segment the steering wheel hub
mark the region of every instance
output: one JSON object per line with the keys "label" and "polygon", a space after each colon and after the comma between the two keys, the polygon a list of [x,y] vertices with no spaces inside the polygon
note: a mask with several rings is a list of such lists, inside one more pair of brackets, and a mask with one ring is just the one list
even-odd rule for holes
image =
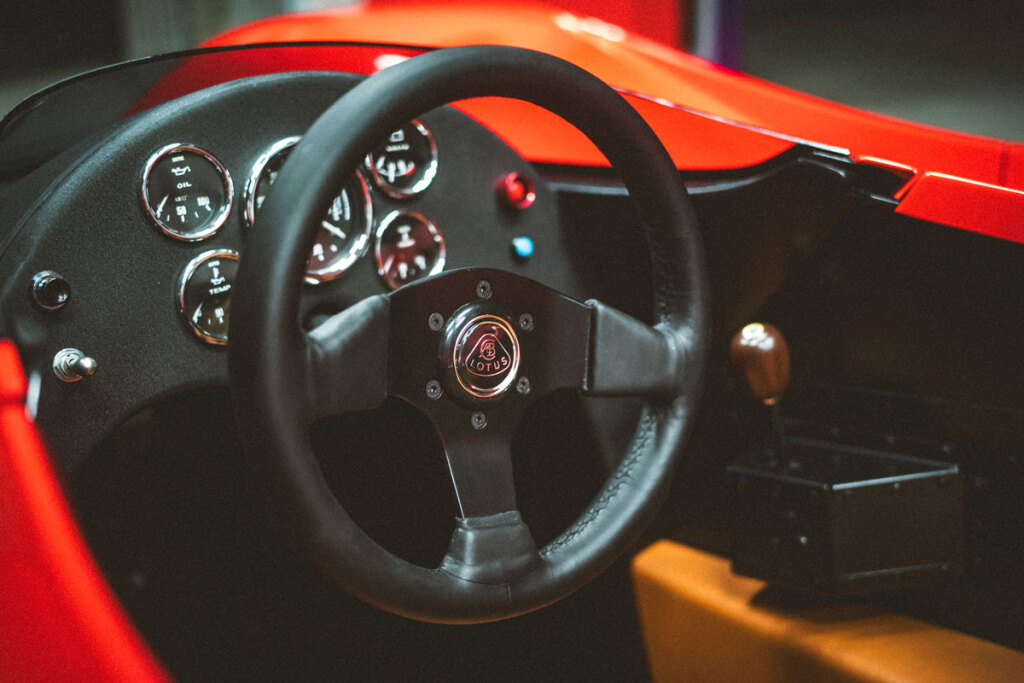
{"label": "steering wheel hub", "polygon": [[483,312],[478,304],[470,304],[459,311],[449,322],[441,348],[441,357],[446,367],[451,368],[450,377],[454,380],[449,390],[465,393],[470,398],[483,400],[499,398],[512,386],[517,377],[521,356],[521,345],[514,329],[506,318],[492,312]]}

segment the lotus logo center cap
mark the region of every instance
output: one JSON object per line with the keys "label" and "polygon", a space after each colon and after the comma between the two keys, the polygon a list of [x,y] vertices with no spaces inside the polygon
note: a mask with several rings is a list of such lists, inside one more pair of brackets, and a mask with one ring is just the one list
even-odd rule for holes
{"label": "lotus logo center cap", "polygon": [[453,350],[453,365],[458,383],[467,393],[477,398],[491,398],[499,396],[511,386],[516,377],[520,360],[519,342],[511,325],[503,318],[493,315],[481,315],[470,320],[459,332]]}

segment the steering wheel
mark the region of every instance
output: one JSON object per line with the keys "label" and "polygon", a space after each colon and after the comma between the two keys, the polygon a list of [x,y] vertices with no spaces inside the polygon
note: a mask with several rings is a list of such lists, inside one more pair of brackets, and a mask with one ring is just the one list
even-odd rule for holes
{"label": "steering wheel", "polygon": [[[707,298],[702,251],[692,208],[674,165],[652,130],[616,92],[587,72],[549,55],[510,47],[476,46],[434,51],[386,69],[362,82],[322,114],[292,152],[260,214],[266,228],[252,232],[237,277],[233,304],[229,367],[237,424],[256,479],[277,523],[327,577],[363,600],[396,614],[437,623],[473,623],[497,620],[532,611],[570,594],[606,568],[651,519],[665,496],[695,404],[704,360]],[[531,280],[504,271],[477,269],[454,270],[357,303],[306,333],[299,324],[299,304],[306,258],[314,241],[312,226],[367,153],[408,120],[449,102],[480,96],[510,97],[532,102],[566,119],[589,137],[617,170],[632,197],[648,243],[654,283],[653,328],[596,301],[578,302]],[[309,427],[319,417],[378,406],[390,395],[407,400],[430,418],[443,444],[460,511],[446,555],[438,568],[416,566],[383,549],[352,520],[331,492],[310,445]],[[572,526],[540,550],[516,508],[511,455],[512,431],[529,406],[550,391],[571,387],[591,396],[643,396],[648,399],[627,452],[600,492]]]}

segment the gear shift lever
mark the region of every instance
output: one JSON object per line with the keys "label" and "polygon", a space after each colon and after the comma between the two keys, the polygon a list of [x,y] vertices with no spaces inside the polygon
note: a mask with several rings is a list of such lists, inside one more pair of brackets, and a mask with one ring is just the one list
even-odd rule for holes
{"label": "gear shift lever", "polygon": [[778,454],[782,453],[782,427],[779,400],[787,387],[790,376],[789,368],[790,364],[788,345],[780,331],[772,325],[760,323],[752,323],[747,325],[734,335],[730,347],[730,354],[733,363],[744,379],[751,394],[769,408],[774,439]]}

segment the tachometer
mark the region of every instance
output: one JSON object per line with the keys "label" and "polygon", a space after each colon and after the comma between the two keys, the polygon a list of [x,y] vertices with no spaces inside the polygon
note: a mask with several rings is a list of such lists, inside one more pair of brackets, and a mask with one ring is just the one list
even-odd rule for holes
{"label": "tachometer", "polygon": [[[347,270],[366,250],[369,244],[372,221],[372,206],[367,184],[361,173],[357,171],[334,198],[320,224],[316,239],[307,262],[306,281],[312,284],[334,279]],[[299,141],[299,137],[290,137],[273,144],[256,162],[245,189],[245,215],[248,226],[253,227],[259,210],[290,152]]]}
{"label": "tachometer", "polygon": [[192,145],[172,144],[161,149],[151,156],[145,166],[141,190],[144,209],[159,229],[169,236],[185,241],[197,241],[211,236],[224,225],[230,211],[233,189],[231,178],[224,166],[210,153]]}

